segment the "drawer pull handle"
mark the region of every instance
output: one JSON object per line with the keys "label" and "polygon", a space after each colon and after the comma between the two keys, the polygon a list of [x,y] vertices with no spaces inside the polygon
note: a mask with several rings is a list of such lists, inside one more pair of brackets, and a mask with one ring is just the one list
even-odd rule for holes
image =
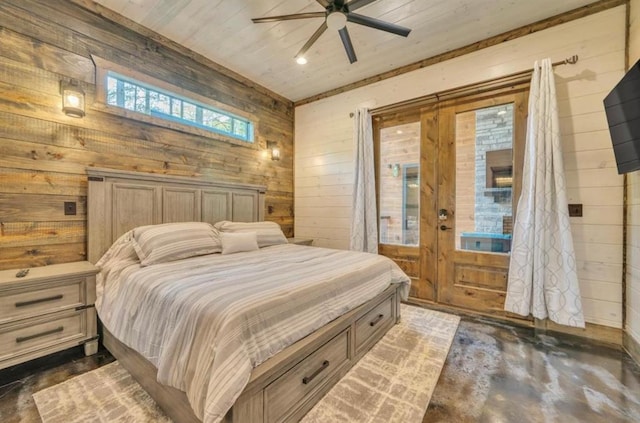
{"label": "drawer pull handle", "polygon": [[326,361],[323,361],[322,366],[315,371],[312,375],[304,377],[301,382],[306,385],[307,384],[308,384],[315,378],[324,370],[327,369],[330,363],[328,360],[324,360]]}
{"label": "drawer pull handle", "polygon": [[24,342],[41,337],[61,332],[65,329],[62,325],[57,328],[31,335],[22,337],[17,337],[16,339],[16,343],[20,343]]}
{"label": "drawer pull handle", "polygon": [[375,326],[377,324],[384,318],[384,314],[379,314],[376,319],[372,321],[369,323],[371,327]]}
{"label": "drawer pull handle", "polygon": [[63,298],[63,294],[58,294],[58,295],[27,301],[20,302],[16,302],[15,305],[16,308],[24,307],[37,304],[40,303],[52,301],[59,300]]}

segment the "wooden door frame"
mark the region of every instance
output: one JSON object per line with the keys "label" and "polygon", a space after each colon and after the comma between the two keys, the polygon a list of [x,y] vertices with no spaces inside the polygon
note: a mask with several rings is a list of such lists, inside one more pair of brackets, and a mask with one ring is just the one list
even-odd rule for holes
{"label": "wooden door frame", "polygon": [[438,105],[434,103],[420,109],[421,123],[420,177],[420,276],[421,286],[419,291],[421,295],[420,299],[436,302],[438,296],[437,267],[438,235],[435,229],[438,222],[436,213],[437,207],[438,184],[437,179],[438,174],[439,128],[438,119],[439,121]]}

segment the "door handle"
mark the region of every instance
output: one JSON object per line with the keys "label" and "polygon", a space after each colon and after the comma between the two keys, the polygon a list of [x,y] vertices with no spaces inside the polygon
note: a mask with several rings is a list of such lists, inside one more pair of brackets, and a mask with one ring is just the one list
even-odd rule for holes
{"label": "door handle", "polygon": [[449,230],[454,228],[448,227],[445,225],[441,225],[440,228],[441,231],[444,231]]}

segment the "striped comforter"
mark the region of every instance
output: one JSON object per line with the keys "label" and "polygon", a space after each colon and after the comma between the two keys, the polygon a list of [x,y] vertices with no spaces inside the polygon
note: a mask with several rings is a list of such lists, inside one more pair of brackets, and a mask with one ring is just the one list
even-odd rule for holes
{"label": "striped comforter", "polygon": [[373,298],[393,283],[402,283],[404,299],[408,294],[410,280],[390,259],[372,254],[288,245],[280,245],[263,248],[257,251],[227,255],[214,254],[146,267],[141,267],[127,240],[121,238],[98,264],[103,269],[98,278],[98,300],[96,304],[100,318],[110,332],[125,344],[139,352],[157,367],[159,382],[185,391],[196,415],[206,423],[220,422],[249,381],[252,369],[278,352],[339,316]]}

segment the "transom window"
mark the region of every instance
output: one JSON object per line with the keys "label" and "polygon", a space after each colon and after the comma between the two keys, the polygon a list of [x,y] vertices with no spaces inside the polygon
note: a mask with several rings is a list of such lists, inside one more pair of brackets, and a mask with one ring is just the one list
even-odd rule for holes
{"label": "transom window", "polygon": [[107,75],[106,100],[108,105],[119,107],[128,110],[204,129],[231,137],[249,143],[253,143],[253,125],[251,121],[222,110],[205,105],[198,102],[134,80],[109,71]]}

